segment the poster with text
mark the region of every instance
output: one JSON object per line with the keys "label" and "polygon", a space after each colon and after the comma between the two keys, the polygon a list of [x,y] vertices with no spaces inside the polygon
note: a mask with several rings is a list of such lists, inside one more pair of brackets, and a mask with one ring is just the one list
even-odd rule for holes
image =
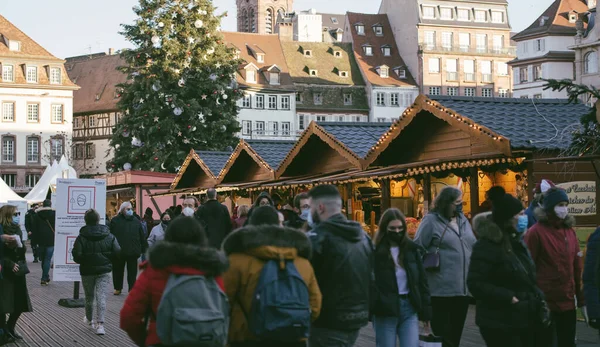
{"label": "poster with text", "polygon": [[596,215],[596,182],[592,181],[577,181],[571,182],[557,184],[557,186],[564,189],[568,195],[569,201],[568,211],[570,215],[577,216],[591,216]]}
{"label": "poster with text", "polygon": [[27,201],[13,201],[9,200],[6,204],[16,206],[17,210],[20,214],[20,227],[22,231],[23,241],[27,241],[28,237],[25,227],[25,216],[27,212],[28,208],[28,206]]}
{"label": "poster with text", "polygon": [[58,179],[57,183],[55,203],[56,215],[55,242],[54,263],[53,280],[70,282],[73,281],[80,281],[79,265],[73,261],[72,252],[73,246],[81,228],[85,225],[84,218],[85,212],[89,209],[95,209],[98,213],[100,217],[100,224],[105,224],[106,206],[106,181],[103,179]]}

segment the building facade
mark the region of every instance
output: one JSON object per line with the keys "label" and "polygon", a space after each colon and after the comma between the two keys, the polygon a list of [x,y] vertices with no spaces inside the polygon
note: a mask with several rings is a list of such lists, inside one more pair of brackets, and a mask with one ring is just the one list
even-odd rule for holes
{"label": "building facade", "polygon": [[108,55],[104,53],[71,58],[67,58],[66,68],[70,79],[82,88],[74,93],[73,128],[72,158],[73,166],[82,177],[86,177],[107,174],[106,164],[113,156],[109,143],[112,135],[112,130],[122,116],[117,107],[120,96],[117,85],[126,82],[126,75],[116,69],[127,64],[117,55],[110,50]]}
{"label": "building facade", "polygon": [[[579,17],[577,24],[577,33],[575,37],[575,44],[569,48],[575,50],[575,83],[582,84],[595,87],[600,89],[600,54],[598,53],[600,49],[600,26],[595,23],[599,20],[595,3],[588,3],[588,6],[595,6],[586,13]],[[591,104],[597,101],[586,98],[583,100]],[[585,22],[588,26],[584,29]]]}
{"label": "building facade", "polygon": [[64,61],[54,56],[34,41],[5,18],[0,15],[0,63],[2,70],[0,89],[1,116],[0,121],[0,177],[17,193],[26,193],[35,185],[48,164],[55,160],[59,160],[64,155],[70,156],[69,150],[72,132],[73,93],[78,87],[69,79],[64,67]]}
{"label": "building facade", "polygon": [[347,43],[323,43],[295,42],[283,41],[281,44],[283,48],[286,60],[296,91],[296,121],[298,133],[304,131],[312,121],[323,122],[367,122],[369,118],[369,106],[365,88],[365,83],[355,59],[351,44]]}
{"label": "building facade", "polygon": [[363,78],[366,83],[366,92],[370,110],[369,121],[374,122],[391,122],[399,117],[405,109],[413,103],[419,92],[416,82],[406,65],[398,49],[386,14],[362,14],[347,12],[346,17],[343,41],[352,43],[353,51]]}
{"label": "building facade", "polygon": [[513,92],[514,97],[527,98],[567,98],[567,91],[561,91],[543,90],[546,82],[541,79],[574,79],[575,52],[567,48],[574,44],[577,31],[576,24],[580,13],[585,13],[588,9],[587,5],[580,0],[555,0],[528,28],[513,36],[513,40],[517,42],[517,58],[509,63],[513,70],[514,81]]}
{"label": "building facade", "polygon": [[280,14],[287,13],[292,11],[293,4],[293,0],[236,0],[237,16],[237,32],[246,32],[262,34],[271,34],[275,32],[275,24],[279,13]]}
{"label": "building facade", "polygon": [[236,77],[236,81],[245,94],[238,102],[240,107],[238,119],[242,129],[239,137],[246,139],[289,139],[295,137],[298,125],[295,119],[296,109],[296,103],[294,87],[278,36],[273,34],[266,35],[246,33],[225,32],[224,37],[225,41],[236,50],[238,55],[244,62],[239,68]]}
{"label": "building facade", "polygon": [[510,46],[510,26],[508,17],[506,0],[455,1],[431,0],[382,0],[379,13],[388,15],[398,48],[410,72],[416,79],[417,83],[424,94],[435,95],[499,97],[509,97],[512,93],[512,73],[506,64],[515,58],[515,48]]}

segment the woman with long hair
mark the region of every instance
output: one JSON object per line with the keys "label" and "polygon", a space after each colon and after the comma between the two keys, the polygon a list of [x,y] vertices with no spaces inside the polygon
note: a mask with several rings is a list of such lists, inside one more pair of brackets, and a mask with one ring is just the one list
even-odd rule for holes
{"label": "woman with long hair", "polygon": [[528,219],[521,201],[504,191],[502,187],[494,187],[488,192],[492,207],[492,211],[479,214],[474,218],[474,227],[479,239],[474,246],[467,280],[469,289],[476,299],[476,322],[488,347],[524,347],[535,346],[534,332],[542,323],[534,319],[542,304],[543,293],[536,286],[536,273],[533,261],[521,236],[527,228]]}
{"label": "woman with long hair", "polygon": [[419,320],[427,327],[431,318],[431,306],[430,295],[426,276],[422,261],[423,249],[407,237],[407,224],[404,216],[398,209],[392,208],[385,211],[381,218],[378,231],[375,237],[375,284],[376,290],[374,294],[372,311],[377,347],[395,347],[397,338],[400,342],[400,346],[415,347],[419,345]]}
{"label": "woman with long hair", "polygon": [[[20,219],[20,215],[15,206],[10,205],[6,205],[0,208],[0,224],[2,227],[4,235],[11,236],[17,242],[5,243],[4,246],[2,265],[2,281],[0,281],[0,329],[2,329],[6,340],[20,340],[24,338],[15,331],[17,322],[22,313],[27,312],[32,312],[32,308],[26,281],[26,260],[25,256],[26,250],[22,238],[22,232],[19,225]],[[6,318],[6,314],[10,314],[7,322]]]}
{"label": "woman with long hair", "polygon": [[462,192],[454,187],[445,187],[435,199],[432,211],[425,216],[421,222],[415,236],[414,242],[426,249],[428,253],[438,255],[439,262],[433,266],[428,263],[427,274],[428,282],[431,294],[432,312],[431,327],[434,334],[443,338],[443,347],[459,347],[470,301],[467,285],[467,276],[472,249],[476,241],[469,222],[463,213],[463,207]]}

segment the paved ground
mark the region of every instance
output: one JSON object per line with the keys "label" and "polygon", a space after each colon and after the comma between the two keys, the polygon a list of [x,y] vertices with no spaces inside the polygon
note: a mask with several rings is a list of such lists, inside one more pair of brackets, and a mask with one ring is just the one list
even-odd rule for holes
{"label": "paved ground", "polygon": [[[28,284],[32,301],[34,312],[24,314],[18,324],[17,329],[26,339],[22,342],[6,345],[12,347],[38,346],[51,347],[74,347],[78,346],[93,347],[125,347],[134,346],[123,331],[118,328],[119,313],[127,294],[117,296],[109,295],[106,322],[107,336],[97,336],[86,326],[81,322],[85,312],[83,308],[71,309],[61,307],[57,303],[60,298],[72,297],[73,283],[52,283],[47,287],[40,287],[39,282],[41,275],[40,264],[29,264],[32,273],[28,275]],[[474,323],[474,310],[471,309],[462,339],[461,347],[477,347],[485,346]],[[578,328],[579,347],[600,346],[600,342],[597,331],[587,328],[583,323],[579,323]],[[363,329],[356,347],[368,347],[375,346],[374,331],[370,326]]]}

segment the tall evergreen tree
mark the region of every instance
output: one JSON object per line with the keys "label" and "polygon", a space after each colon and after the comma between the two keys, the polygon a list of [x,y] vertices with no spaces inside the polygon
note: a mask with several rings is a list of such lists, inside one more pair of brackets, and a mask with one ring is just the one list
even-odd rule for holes
{"label": "tall evergreen tree", "polygon": [[138,18],[133,25],[122,25],[122,34],[136,47],[120,53],[127,65],[120,68],[129,77],[128,82],[119,86],[120,100],[118,104],[124,115],[114,128],[110,143],[116,156],[106,166],[110,172],[130,169],[174,172],[184,160],[190,149],[220,150],[236,144],[235,134],[240,130],[236,117],[238,110],[236,102],[242,95],[233,82],[239,62],[233,49],[225,44],[219,30],[221,18],[227,14],[215,15],[215,8],[211,0],[140,0],[140,4],[133,9]]}

